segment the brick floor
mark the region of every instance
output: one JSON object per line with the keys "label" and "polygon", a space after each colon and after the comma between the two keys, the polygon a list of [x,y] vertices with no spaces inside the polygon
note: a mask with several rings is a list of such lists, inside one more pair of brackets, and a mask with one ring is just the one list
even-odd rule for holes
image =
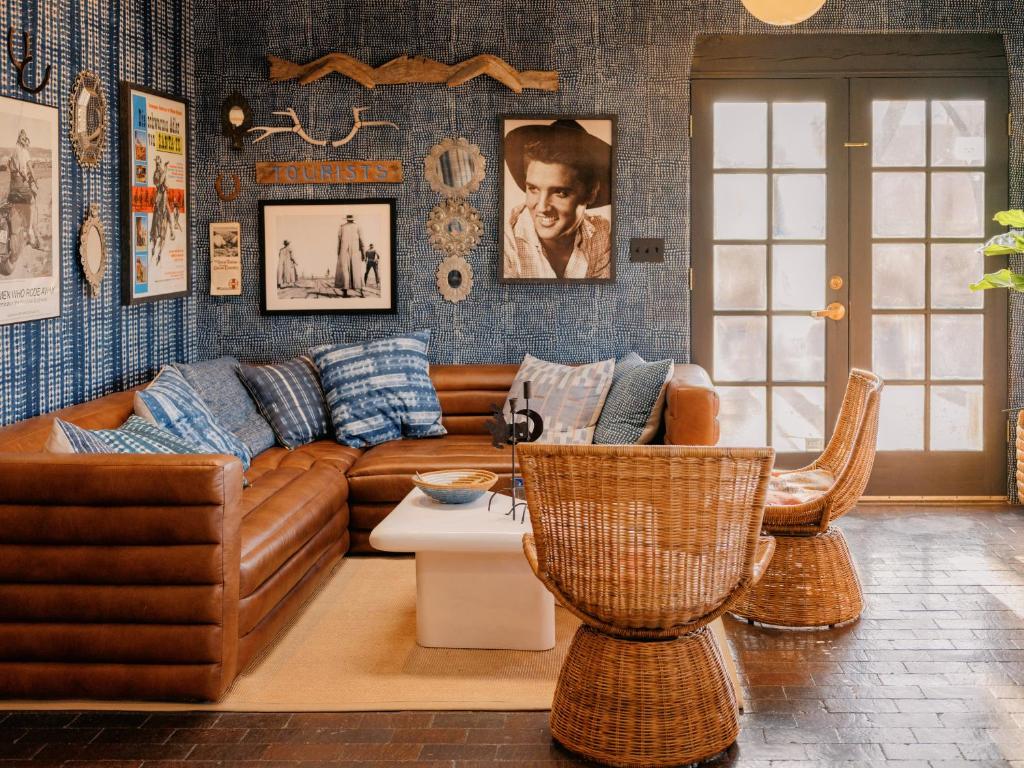
{"label": "brick floor", "polygon": [[[738,744],[711,764],[752,768],[801,768],[808,766],[935,768],[1006,766],[1024,768],[1024,510],[1007,507],[922,508],[865,507],[841,521],[862,575],[867,607],[859,623],[825,632],[771,630],[727,619],[726,623],[748,700]],[[580,764],[550,740],[546,713],[438,712],[275,714],[209,713],[0,712],[0,766],[101,766],[105,768],[195,768],[230,765],[251,768],[310,768],[315,765],[471,768],[484,765],[547,766]]]}

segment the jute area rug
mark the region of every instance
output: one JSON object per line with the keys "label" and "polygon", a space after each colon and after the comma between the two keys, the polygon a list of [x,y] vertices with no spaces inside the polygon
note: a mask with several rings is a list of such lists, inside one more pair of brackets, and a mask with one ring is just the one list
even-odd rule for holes
{"label": "jute area rug", "polygon": [[0,701],[0,709],[108,709],[139,711],[197,710],[234,711],[517,710],[549,709],[563,658],[579,622],[568,611],[556,607],[556,648],[545,652],[420,648],[415,641],[415,563],[413,559],[345,558],[321,589],[307,603],[299,615],[266,652],[246,669],[221,701],[211,705],[140,702],[54,701]]}

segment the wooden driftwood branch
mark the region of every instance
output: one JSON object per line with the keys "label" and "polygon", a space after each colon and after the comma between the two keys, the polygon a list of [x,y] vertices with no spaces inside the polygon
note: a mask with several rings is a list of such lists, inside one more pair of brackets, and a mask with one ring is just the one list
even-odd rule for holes
{"label": "wooden driftwood branch", "polygon": [[304,86],[333,73],[338,73],[356,81],[368,89],[385,84],[432,83],[444,83],[454,88],[482,75],[487,75],[517,93],[527,89],[550,91],[558,91],[558,73],[554,71],[518,71],[501,58],[487,54],[478,55],[458,64],[449,66],[422,56],[411,57],[403,55],[375,68],[351,56],[341,53],[332,53],[305,64],[299,64],[272,55],[268,56],[271,82],[280,82],[296,79]]}

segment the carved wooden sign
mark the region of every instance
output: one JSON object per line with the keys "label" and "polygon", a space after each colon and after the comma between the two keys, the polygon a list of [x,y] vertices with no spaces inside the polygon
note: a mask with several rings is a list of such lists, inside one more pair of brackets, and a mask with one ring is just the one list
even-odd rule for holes
{"label": "carved wooden sign", "polygon": [[315,160],[293,162],[257,162],[255,166],[256,180],[259,184],[278,185],[311,184],[397,183],[404,180],[401,160]]}

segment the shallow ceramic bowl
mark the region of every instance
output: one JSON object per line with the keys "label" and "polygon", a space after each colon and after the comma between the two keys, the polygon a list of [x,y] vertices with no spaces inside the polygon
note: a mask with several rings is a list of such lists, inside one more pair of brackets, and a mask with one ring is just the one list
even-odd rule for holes
{"label": "shallow ceramic bowl", "polygon": [[466,470],[443,470],[413,475],[412,481],[419,489],[436,501],[443,504],[465,504],[476,500],[489,490],[498,480],[498,476],[491,471],[468,469]]}

